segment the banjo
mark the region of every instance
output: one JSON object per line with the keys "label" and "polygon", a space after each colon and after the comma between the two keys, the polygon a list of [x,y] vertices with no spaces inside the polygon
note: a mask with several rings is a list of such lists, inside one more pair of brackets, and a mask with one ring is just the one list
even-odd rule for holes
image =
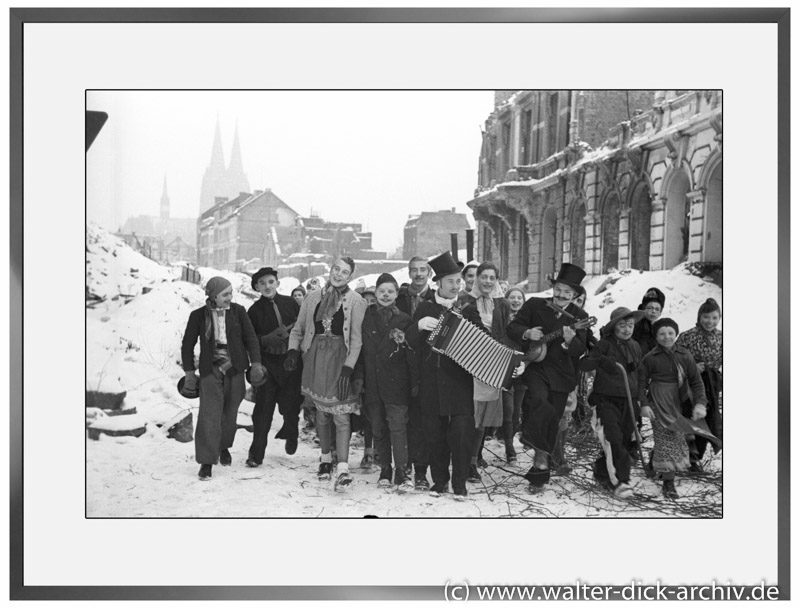
{"label": "banjo", "polygon": [[[547,353],[547,343],[563,335],[563,327],[558,329],[544,335],[538,340],[531,340],[526,354],[523,358],[523,361],[537,363],[542,361],[545,357]],[[589,327],[594,326],[597,322],[597,318],[593,317],[589,317],[578,321],[568,326],[575,330],[585,329]]]}

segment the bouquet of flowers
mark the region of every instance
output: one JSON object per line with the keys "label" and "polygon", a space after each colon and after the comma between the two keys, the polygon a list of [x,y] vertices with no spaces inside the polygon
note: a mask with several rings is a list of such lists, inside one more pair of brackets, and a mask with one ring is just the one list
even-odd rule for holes
{"label": "bouquet of flowers", "polygon": [[397,328],[392,328],[390,331],[389,336],[397,345],[396,350],[389,356],[392,356],[398,352],[399,352],[401,348],[411,348],[406,339],[405,332]]}

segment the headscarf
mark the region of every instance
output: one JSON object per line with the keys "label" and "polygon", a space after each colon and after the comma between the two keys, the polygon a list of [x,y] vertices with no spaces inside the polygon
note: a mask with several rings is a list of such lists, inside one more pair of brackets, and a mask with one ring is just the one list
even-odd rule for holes
{"label": "headscarf", "polygon": [[213,276],[207,283],[205,289],[207,300],[212,308],[216,307],[215,297],[233,284],[222,276]]}
{"label": "headscarf", "polygon": [[339,308],[344,295],[349,291],[349,286],[346,282],[342,287],[335,287],[329,282],[322,290],[322,298],[315,317],[315,321],[321,321],[326,318],[331,319]]}
{"label": "headscarf", "polygon": [[721,315],[721,310],[719,304],[713,298],[709,298],[699,307],[697,317],[697,321],[696,325],[700,330],[705,331],[702,327],[700,323],[700,319],[702,315],[714,312],[719,312]]}

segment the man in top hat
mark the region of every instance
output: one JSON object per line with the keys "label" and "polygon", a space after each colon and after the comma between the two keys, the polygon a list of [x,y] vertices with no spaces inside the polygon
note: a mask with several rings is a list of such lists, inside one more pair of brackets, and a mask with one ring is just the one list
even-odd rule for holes
{"label": "man in top hat", "polygon": [[578,375],[573,362],[586,351],[586,329],[574,330],[570,326],[574,319],[580,320],[588,318],[587,314],[572,302],[586,273],[582,268],[565,262],[553,282],[553,298],[529,298],[506,329],[508,336],[517,342],[523,352],[527,352],[532,344],[538,342],[547,334],[559,332],[558,336],[548,343],[546,354],[540,362],[531,362],[521,377],[527,388],[524,404],[524,419],[522,431],[522,441],[535,448],[534,465],[526,476],[534,491],[540,489],[549,480],[550,456],[555,446],[558,432],[558,423],[563,414],[569,393],[576,387]]}
{"label": "man in top hat", "polygon": [[457,302],[461,280],[461,272],[449,251],[429,260],[437,286],[433,301],[424,301],[420,303],[406,334],[407,339],[420,358],[421,381],[419,394],[421,406],[423,427],[432,479],[431,495],[438,497],[447,491],[447,485],[451,479],[450,464],[452,460],[452,488],[457,499],[464,499],[467,495],[467,482],[475,426],[473,398],[473,378],[469,373],[448,357],[432,351],[427,339],[437,324],[440,316],[447,309],[460,309]]}
{"label": "man in top hat", "polygon": [[298,442],[298,422],[301,400],[301,387],[302,365],[292,371],[285,371],[284,364],[288,347],[289,333],[297,318],[300,307],[295,298],[276,293],[280,284],[277,271],[269,266],[258,270],[251,278],[251,287],[262,295],[249,309],[247,313],[259,339],[262,363],[266,367],[265,382],[259,386],[255,386],[255,405],[253,411],[253,436],[246,465],[250,467],[258,467],[263,461],[276,403],[284,421],[282,427],[275,437],[285,439],[285,450],[287,454],[295,454]]}

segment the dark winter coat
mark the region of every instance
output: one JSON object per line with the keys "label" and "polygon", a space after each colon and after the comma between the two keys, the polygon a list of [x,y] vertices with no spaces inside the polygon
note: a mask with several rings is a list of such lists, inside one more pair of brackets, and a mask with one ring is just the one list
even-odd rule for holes
{"label": "dark winter coat", "polygon": [[[261,363],[259,341],[256,335],[251,322],[243,306],[232,302],[225,315],[226,334],[229,357],[233,368],[238,372],[245,372],[251,363]],[[181,351],[183,371],[191,371],[195,370],[194,359],[194,348],[199,338],[200,342],[199,372],[202,377],[212,373],[215,342],[213,331],[209,339],[205,338],[206,324],[206,314],[207,306],[191,311],[183,338]]]}
{"label": "dark winter coat", "polygon": [[438,318],[446,308],[435,302],[426,301],[420,304],[413,318],[412,324],[408,327],[407,338],[412,347],[417,352],[420,372],[420,401],[423,414],[448,416],[457,415],[474,415],[473,392],[473,376],[448,357],[433,351],[427,342],[430,332],[418,330],[418,321],[424,317]]}
{"label": "dark winter coat", "polygon": [[[654,381],[668,383],[678,383],[678,373],[668,351],[659,346],[645,355],[638,370],[638,386],[640,403],[645,404],[645,391],[649,382]],[[707,400],[703,383],[693,356],[687,349],[676,344],[672,349],[675,359],[682,367],[686,375],[685,381],[691,393],[691,400],[693,405],[701,404],[706,406]]]}
{"label": "dark winter coat", "polygon": [[626,342],[630,352],[630,361],[626,354],[624,347],[617,338],[612,336],[600,339],[587,356],[579,360],[578,366],[581,371],[597,370],[594,382],[592,394],[627,398],[622,372],[617,368],[614,373],[610,373],[597,366],[602,357],[611,357],[615,362],[623,365],[627,371],[631,398],[635,401],[639,398],[638,383],[638,367],[642,359],[642,355],[639,345],[632,338]]}
{"label": "dark winter coat", "polygon": [[[567,349],[563,348],[564,339],[560,336],[549,343],[546,355],[542,362],[528,364],[525,374],[537,374],[543,377],[547,383],[550,391],[570,393],[577,385],[577,375],[574,360],[586,353],[586,330],[582,329],[578,331]],[[529,298],[506,328],[508,337],[516,343],[518,349],[527,352],[530,342],[522,338],[525,331],[538,326],[546,334],[569,325],[573,322],[565,315],[556,316],[556,311],[547,306],[549,299],[539,298]],[[571,303],[565,310],[579,320],[588,318],[588,313]]]}
{"label": "dark winter coat", "polygon": [[[288,339],[289,335],[287,330],[285,339],[281,340],[284,346],[281,353],[268,347],[264,338],[274,332],[279,331],[279,323],[272,302],[267,298],[262,296],[246,311],[261,344],[262,355],[272,355],[285,353],[288,346]],[[294,298],[280,294],[275,294],[274,300],[280,314],[284,330],[295,323],[299,312],[300,306]]]}
{"label": "dark winter coat", "polygon": [[393,328],[405,332],[412,323],[411,317],[393,306],[388,325],[383,322],[377,305],[368,307],[362,326],[362,348],[354,378],[363,378],[366,393],[365,404],[371,404],[381,402],[385,404],[406,405],[410,403],[413,388],[417,386],[419,381],[418,358],[413,348],[408,344],[401,346],[389,336]]}
{"label": "dark winter coat", "polygon": [[[413,316],[412,303],[414,296],[410,293],[408,285],[399,289],[398,297],[395,304],[400,311],[410,316]],[[434,301],[435,288],[428,287],[426,291],[420,298],[420,303],[423,301]]]}
{"label": "dark winter coat", "polygon": [[638,343],[643,356],[645,355],[658,345],[652,327],[652,323],[646,318],[644,317],[638,321],[634,327],[632,339]]}

